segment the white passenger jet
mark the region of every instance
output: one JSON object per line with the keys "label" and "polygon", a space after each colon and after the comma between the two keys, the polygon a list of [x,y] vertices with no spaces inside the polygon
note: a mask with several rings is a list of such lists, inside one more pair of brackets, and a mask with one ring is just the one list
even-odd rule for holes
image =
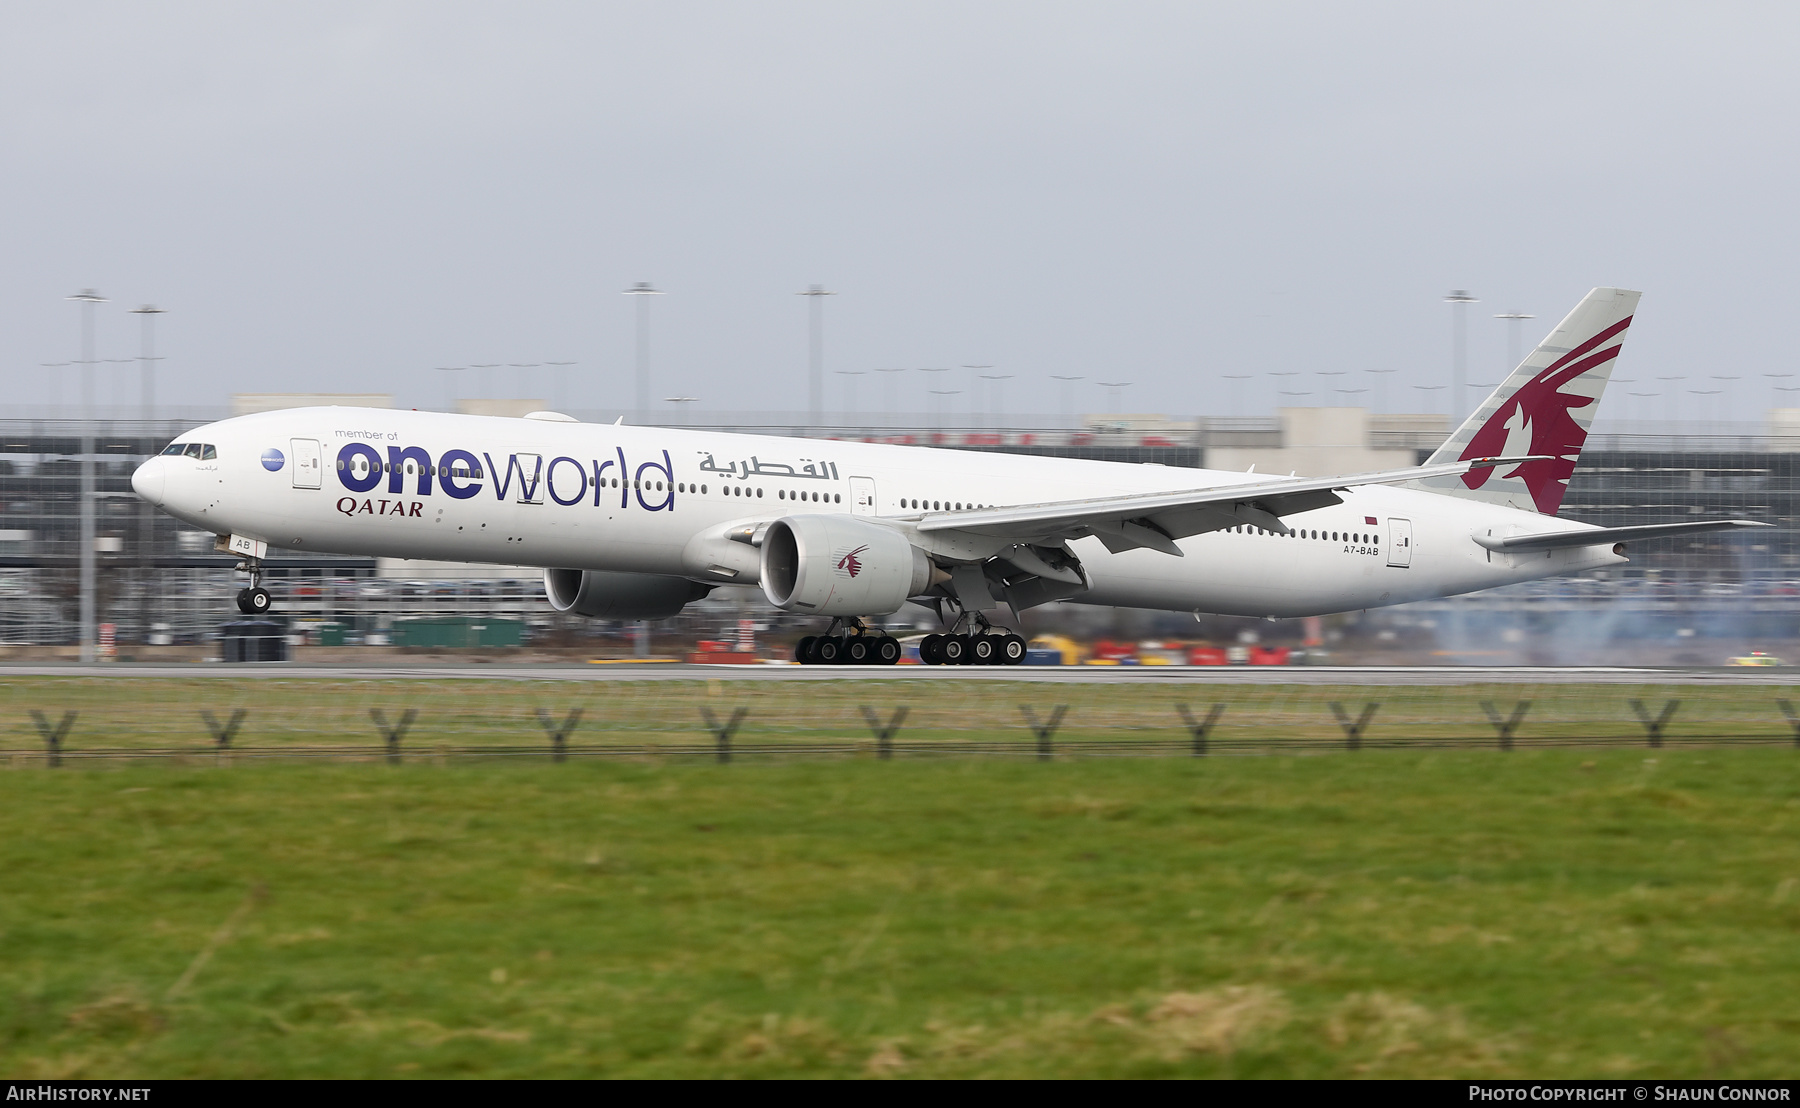
{"label": "white passenger jet", "polygon": [[553,412],[508,418],[346,407],[312,407],[241,416],[193,429],[135,471],[134,490],[183,522],[214,532],[250,576],[238,606],[254,615],[272,604],[259,578],[277,549],[543,567],[549,605],[590,617],[631,620],[670,617],[718,585],[756,585],[777,608],[830,620],[799,652],[801,662],[893,664],[899,643],[865,623],[913,600],[935,608],[947,632],[924,639],[921,658],[932,664],[1019,664],[1026,643],[994,629],[985,613],[1004,607],[1016,612],[1054,601],[1265,617],[1325,614],[1453,595],[1625,562],[1626,541],[1764,524],[1738,520],[1604,528],[1556,517],[1640,294],[1605,287],[1591,292],[1424,465],[1393,471],[1320,477],[1289,477],[826,440],[583,423]]}

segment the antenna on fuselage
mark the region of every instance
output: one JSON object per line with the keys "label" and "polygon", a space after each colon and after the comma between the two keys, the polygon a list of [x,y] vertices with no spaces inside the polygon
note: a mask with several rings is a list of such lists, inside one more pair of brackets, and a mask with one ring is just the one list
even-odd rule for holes
{"label": "antenna on fuselage", "polygon": [[615,419],[614,425],[617,426],[622,425],[623,419],[622,415]]}

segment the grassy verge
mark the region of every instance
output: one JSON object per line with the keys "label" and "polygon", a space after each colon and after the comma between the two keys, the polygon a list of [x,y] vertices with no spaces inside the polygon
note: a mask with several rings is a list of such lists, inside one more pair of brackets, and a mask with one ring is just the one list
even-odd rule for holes
{"label": "grassy verge", "polygon": [[1788,1075],[1800,1038],[1791,989],[1800,972],[1800,765],[1791,749],[1369,753],[1353,756],[1176,760],[801,762],[753,765],[547,764],[160,766],[0,773],[0,1069],[10,1076],[1011,1075]]}

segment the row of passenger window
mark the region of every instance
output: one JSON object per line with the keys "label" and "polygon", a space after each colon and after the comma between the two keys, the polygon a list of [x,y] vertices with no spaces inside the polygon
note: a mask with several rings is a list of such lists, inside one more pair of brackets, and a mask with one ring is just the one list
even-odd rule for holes
{"label": "row of passenger window", "polygon": [[184,456],[200,460],[213,460],[217,458],[216,447],[212,444],[190,443],[177,443],[170,444],[161,452],[163,456]]}
{"label": "row of passenger window", "polygon": [[[1365,544],[1375,544],[1379,538],[1373,533],[1353,533],[1303,529],[1289,533],[1286,537],[1297,537],[1307,539]],[[1226,530],[1234,533],[1279,536],[1279,533],[1248,525],[1239,525]]]}
{"label": "row of passenger window", "polygon": [[[782,500],[822,503],[841,503],[841,494],[825,493],[809,490],[805,491],[778,489],[776,498]],[[726,485],[721,488],[722,495],[730,497],[764,498],[764,488],[739,485]],[[697,492],[703,495],[708,492],[708,485],[678,485],[678,491]]]}
{"label": "row of passenger window", "polygon": [[[482,467],[419,465],[409,461],[398,467],[400,472],[410,475],[421,473],[433,476],[453,476],[458,478],[479,479],[483,476]],[[339,471],[349,470],[358,473],[368,473],[371,467],[363,458],[357,457],[347,464],[342,458],[336,463]],[[376,463],[373,468],[375,472],[393,473],[397,470],[396,462]]]}
{"label": "row of passenger window", "polygon": [[972,503],[925,500],[914,498],[903,498],[900,507],[921,510],[930,510],[934,511],[951,510],[957,511],[982,507],[991,507],[991,505],[979,505]]}

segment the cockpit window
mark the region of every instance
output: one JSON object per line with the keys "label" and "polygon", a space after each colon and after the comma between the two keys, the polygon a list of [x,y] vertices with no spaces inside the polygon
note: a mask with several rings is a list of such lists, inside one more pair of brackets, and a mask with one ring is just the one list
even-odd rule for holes
{"label": "cockpit window", "polygon": [[185,455],[191,458],[198,459],[202,457],[202,444],[196,443],[191,443],[186,445],[185,450]]}
{"label": "cockpit window", "polygon": [[202,447],[201,460],[214,460],[218,457],[214,444],[204,444]]}
{"label": "cockpit window", "polygon": [[165,456],[179,456],[183,454],[186,449],[187,444],[177,442],[169,444],[161,453]]}

